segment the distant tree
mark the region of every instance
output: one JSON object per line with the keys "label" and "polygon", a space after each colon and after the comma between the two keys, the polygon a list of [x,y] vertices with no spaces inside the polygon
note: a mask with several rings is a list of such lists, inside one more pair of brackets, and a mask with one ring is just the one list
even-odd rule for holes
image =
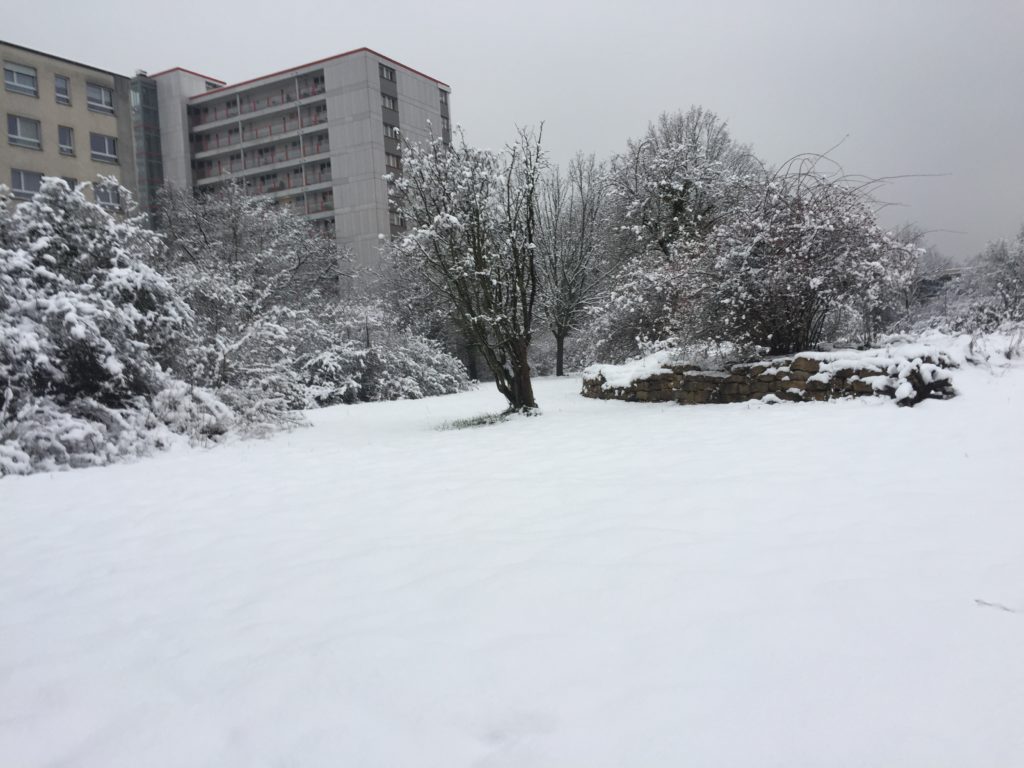
{"label": "distant tree", "polygon": [[983,300],[992,316],[1002,321],[1024,321],[1024,229],[1023,227],[1012,242],[1001,240],[989,244],[986,248],[970,265],[971,280],[974,293]]}
{"label": "distant tree", "polygon": [[565,176],[556,168],[542,181],[539,203],[537,254],[537,268],[540,281],[539,310],[541,318],[554,337],[556,345],[556,376],[564,375],[565,340],[581,326],[588,308],[593,305],[606,285],[611,265],[606,234],[608,180],[606,168],[591,156],[579,154],[570,161]]}
{"label": "distant tree", "polygon": [[610,182],[619,204],[619,227],[632,235],[640,250],[660,252],[666,259],[677,257],[677,244],[702,239],[727,215],[743,193],[745,179],[762,167],[746,146],[737,143],[732,137],[725,122],[714,113],[702,107],[693,107],[686,112],[663,113],[642,139],[629,141],[626,151],[613,160]]}
{"label": "distant tree", "polygon": [[545,163],[540,134],[522,130],[517,141],[500,154],[469,147],[461,135],[453,147],[438,138],[422,145],[406,144],[401,174],[394,177],[394,204],[407,223],[408,231],[392,243],[394,255],[445,299],[463,333],[479,351],[511,411],[525,411],[537,407],[530,376],[529,353],[538,287],[536,260],[537,212],[540,180]]}

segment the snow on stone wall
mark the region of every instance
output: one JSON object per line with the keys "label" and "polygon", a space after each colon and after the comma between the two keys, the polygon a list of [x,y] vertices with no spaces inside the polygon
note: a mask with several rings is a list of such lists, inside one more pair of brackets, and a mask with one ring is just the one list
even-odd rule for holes
{"label": "snow on stone wall", "polygon": [[935,350],[915,349],[912,357],[879,350],[860,351],[810,352],[758,362],[731,365],[722,370],[705,370],[690,364],[644,364],[640,361],[619,366],[595,365],[584,371],[582,394],[587,397],[642,402],[677,402],[681,404],[726,403],[761,399],[798,401],[827,400],[842,397],[880,395],[894,398],[899,405],[911,406],[927,398],[946,399],[954,395],[950,370],[957,364],[949,355]]}

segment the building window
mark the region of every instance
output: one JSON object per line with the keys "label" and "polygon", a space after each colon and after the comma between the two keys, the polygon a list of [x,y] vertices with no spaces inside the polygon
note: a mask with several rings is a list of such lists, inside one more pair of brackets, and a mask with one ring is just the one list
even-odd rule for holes
{"label": "building window", "polygon": [[67,155],[75,155],[74,146],[73,128],[66,126],[58,126],[58,144],[60,154]]}
{"label": "building window", "polygon": [[381,79],[393,82],[396,80],[396,73],[394,69],[381,63],[379,67]]}
{"label": "building window", "polygon": [[401,157],[398,155],[389,152],[385,153],[386,159],[386,167],[393,170],[400,170],[401,166]]}
{"label": "building window", "polygon": [[4,61],[4,71],[5,89],[12,92],[34,96],[38,96],[38,89],[37,72],[35,68]]}
{"label": "building window", "polygon": [[399,127],[388,123],[384,123],[384,133],[385,137],[399,141],[400,135]]}
{"label": "building window", "polygon": [[401,212],[393,210],[389,212],[389,216],[390,224],[396,227],[405,227],[405,222],[404,217]]}
{"label": "building window", "polygon": [[55,75],[55,91],[57,104],[71,105],[70,84],[70,78],[60,75]]}
{"label": "building window", "polygon": [[71,177],[61,177],[67,183],[69,187],[73,190],[77,187],[78,183],[78,179]]}
{"label": "building window", "polygon": [[114,95],[112,89],[92,83],[87,83],[87,106],[89,110],[99,112],[110,114],[114,114]]}
{"label": "building window", "polygon": [[120,191],[116,186],[106,184],[94,186],[94,191],[96,202],[106,207],[119,208],[121,204]]}
{"label": "building window", "polygon": [[30,197],[41,189],[42,174],[16,169],[12,169],[11,174],[11,186],[13,194],[18,197]]}
{"label": "building window", "polygon": [[386,94],[382,94],[382,107],[392,110],[396,110],[397,108],[396,101],[394,97]]}
{"label": "building window", "polygon": [[439,89],[440,104],[446,107],[448,106],[448,92],[442,89]]}
{"label": "building window", "polygon": [[117,146],[117,138],[101,134],[94,133],[90,133],[90,147],[92,159],[101,162],[118,163]]}
{"label": "building window", "polygon": [[35,149],[41,149],[41,130],[39,121],[20,116],[8,114],[8,140],[10,144]]}

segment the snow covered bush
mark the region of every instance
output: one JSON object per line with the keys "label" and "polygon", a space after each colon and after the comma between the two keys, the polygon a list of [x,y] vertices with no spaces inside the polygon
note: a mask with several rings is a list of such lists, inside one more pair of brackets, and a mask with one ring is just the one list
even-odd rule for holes
{"label": "snow covered bush", "polygon": [[86,184],[73,189],[62,179],[47,178],[32,199],[14,206],[8,198],[0,201],[0,474],[106,463],[119,456],[141,454],[166,441],[171,432],[149,409],[153,399],[172,381],[160,364],[191,321],[191,312],[166,279],[150,266],[162,248],[159,238],[131,217],[117,218],[85,197]]}
{"label": "snow covered bush", "polygon": [[670,346],[725,345],[754,354],[782,354],[811,348],[820,341],[842,337],[869,343],[901,314],[915,269],[916,248],[878,226],[870,182],[820,170],[827,161],[818,156],[798,157],[778,169],[765,168],[746,148],[733,142],[724,124],[711,113],[696,108],[685,115],[665,117],[613,164],[612,187],[619,206],[612,208],[618,231],[630,235],[619,246],[633,252],[621,265],[605,302],[593,312],[589,329],[594,359],[621,360]]}
{"label": "snow covered bush", "polygon": [[952,319],[955,329],[973,332],[990,332],[1024,322],[1024,227],[1013,241],[1000,240],[990,243],[983,252],[973,259],[967,266],[957,288],[957,299]]}
{"label": "snow covered bush", "polygon": [[696,106],[685,113],[662,114],[642,139],[630,141],[625,152],[613,158],[609,179],[608,222],[606,251],[618,254],[619,265],[610,281],[611,287],[598,305],[592,308],[586,333],[593,359],[620,360],[647,352],[678,337],[681,313],[688,310],[694,299],[692,263],[704,239],[741,201],[761,165],[747,147],[734,141],[725,122],[708,110]]}
{"label": "snow covered bush", "polygon": [[443,349],[441,343],[400,328],[379,307],[370,305],[360,309],[349,307],[337,310],[332,326],[332,338],[322,338],[325,348],[319,348],[300,358],[300,371],[309,406],[401,399],[416,399],[428,396],[454,393],[468,389],[471,384],[463,364]]}
{"label": "snow covered bush", "polygon": [[829,334],[857,335],[869,343],[882,329],[887,311],[899,303],[914,274],[916,251],[878,227],[871,201],[860,187],[821,173],[809,166],[775,172],[724,222],[714,228],[695,262],[695,272],[686,276],[694,287],[694,311],[683,314],[694,328],[707,337],[782,354],[810,349]]}
{"label": "snow covered bush", "polygon": [[310,223],[267,197],[250,196],[240,184],[233,182],[207,194],[195,195],[187,191],[168,189],[161,195],[161,227],[166,236],[167,250],[159,256],[159,265],[192,309],[195,318],[185,342],[177,348],[175,369],[191,383],[214,391],[235,410],[239,429],[258,433],[299,420],[295,410],[306,406],[298,360],[303,348],[316,340],[320,308],[337,303],[342,257],[333,238],[315,231]]}
{"label": "snow covered bush", "polygon": [[[161,211],[169,249],[160,262],[173,284],[194,310],[195,318],[186,344],[179,348],[176,367],[189,381],[212,390],[231,408],[235,418],[234,429],[258,434],[299,421],[298,409],[335,404],[449,393],[463,389],[468,381],[460,364],[436,345],[409,332],[400,332],[379,306],[357,302],[341,290],[343,256],[332,237],[318,232],[305,220],[267,198],[251,196],[237,183],[200,196],[176,190],[164,191]],[[211,413],[215,424],[224,420]]]}

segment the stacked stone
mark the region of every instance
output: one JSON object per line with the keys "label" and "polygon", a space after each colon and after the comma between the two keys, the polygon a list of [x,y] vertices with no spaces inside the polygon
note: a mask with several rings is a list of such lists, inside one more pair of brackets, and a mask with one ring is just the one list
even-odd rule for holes
{"label": "stacked stone", "polygon": [[[799,355],[768,361],[732,365],[726,370],[704,370],[692,365],[671,366],[668,370],[634,382],[626,387],[608,387],[602,375],[584,379],[582,395],[602,399],[616,399],[631,402],[676,402],[683,404],[730,403],[761,399],[767,395],[790,401],[822,401],[834,398],[871,395],[895,396],[896,390],[889,375],[875,366],[847,367],[821,372],[822,361],[811,357]],[[950,380],[927,383],[915,369],[906,378],[914,387],[915,396],[899,403],[911,405],[927,397],[950,397],[953,392]],[[914,362],[943,366],[946,362],[927,359]]]}

